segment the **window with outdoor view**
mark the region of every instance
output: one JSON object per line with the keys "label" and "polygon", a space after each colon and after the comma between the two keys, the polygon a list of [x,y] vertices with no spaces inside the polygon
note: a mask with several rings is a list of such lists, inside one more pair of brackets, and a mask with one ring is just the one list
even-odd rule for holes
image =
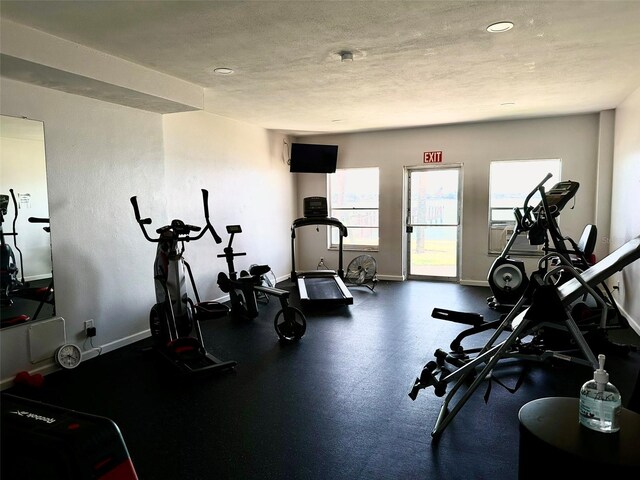
{"label": "window with outdoor view", "polygon": [[[553,176],[543,185],[547,190],[560,181],[561,165],[561,159],[541,159],[539,160],[493,161],[490,166],[489,207],[489,253],[500,253],[506,245],[514,231],[516,223],[514,212],[514,208],[518,208],[522,211],[525,199],[529,194],[544,178],[549,172]],[[525,234],[521,234],[516,240],[510,251],[512,253],[518,253],[522,255],[535,255],[541,251],[541,246],[533,246],[529,244]],[[535,207],[541,200],[538,192],[529,200],[529,206]]]}
{"label": "window with outdoor view", "polygon": [[[379,243],[379,168],[351,168],[349,169],[338,169],[332,174],[328,175],[329,204],[330,216],[337,218],[347,227],[348,235],[344,240],[344,249],[377,250]],[[329,248],[337,248],[339,241],[339,234],[338,229],[331,227],[329,235]]]}

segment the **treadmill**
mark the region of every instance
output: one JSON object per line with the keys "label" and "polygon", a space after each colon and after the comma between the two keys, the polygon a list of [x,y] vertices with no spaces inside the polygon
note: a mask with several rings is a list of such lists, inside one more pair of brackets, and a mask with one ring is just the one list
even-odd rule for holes
{"label": "treadmill", "polygon": [[[334,305],[353,305],[353,297],[344,283],[343,256],[343,238],[347,236],[347,229],[338,219],[328,216],[326,198],[322,197],[306,197],[304,201],[304,217],[296,219],[293,223],[291,229],[291,241],[292,263],[291,280],[298,285],[301,304]],[[326,225],[338,228],[339,232],[339,267],[337,272],[333,270],[326,270],[296,271],[295,264],[295,247],[296,229],[310,225]]]}

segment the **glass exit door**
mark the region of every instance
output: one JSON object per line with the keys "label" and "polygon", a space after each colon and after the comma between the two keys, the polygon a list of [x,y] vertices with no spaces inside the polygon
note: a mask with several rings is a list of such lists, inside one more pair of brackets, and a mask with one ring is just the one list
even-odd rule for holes
{"label": "glass exit door", "polygon": [[407,247],[407,275],[411,278],[456,281],[460,279],[459,251],[461,216],[461,166],[448,167],[407,168],[407,213],[406,217]]}

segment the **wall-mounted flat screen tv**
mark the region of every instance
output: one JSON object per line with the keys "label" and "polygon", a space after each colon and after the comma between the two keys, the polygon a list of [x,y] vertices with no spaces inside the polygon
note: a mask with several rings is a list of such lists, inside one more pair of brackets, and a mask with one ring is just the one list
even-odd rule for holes
{"label": "wall-mounted flat screen tv", "polygon": [[292,143],[291,149],[290,168],[290,172],[295,173],[334,173],[337,165],[338,145],[305,144],[297,143]]}

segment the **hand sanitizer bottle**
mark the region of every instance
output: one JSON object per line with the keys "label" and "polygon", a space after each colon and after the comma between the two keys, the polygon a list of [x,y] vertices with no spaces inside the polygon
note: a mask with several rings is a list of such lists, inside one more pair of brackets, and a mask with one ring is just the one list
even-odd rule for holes
{"label": "hand sanitizer bottle", "polygon": [[586,427],[596,431],[608,433],[616,432],[620,429],[619,422],[619,417],[621,409],[621,397],[618,389],[609,382],[609,374],[604,369],[605,355],[598,355],[599,367],[594,373],[594,378],[583,385],[580,391],[579,412],[579,422]]}

